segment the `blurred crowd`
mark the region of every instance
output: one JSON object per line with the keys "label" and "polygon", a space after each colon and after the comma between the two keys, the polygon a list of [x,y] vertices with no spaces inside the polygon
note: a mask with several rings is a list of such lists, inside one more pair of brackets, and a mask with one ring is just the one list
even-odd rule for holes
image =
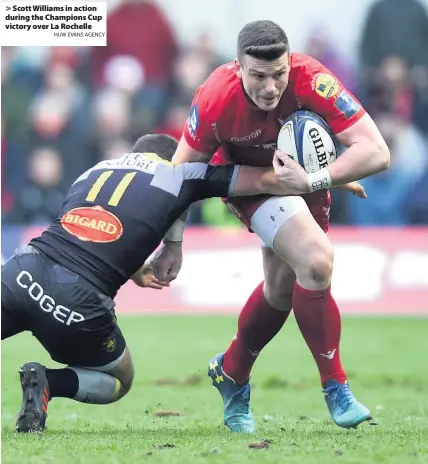
{"label": "blurred crowd", "polygon": [[[185,124],[194,91],[216,66],[235,57],[219,55],[214,39],[207,34],[197,37],[192,45],[184,47],[179,44],[166,14],[153,1],[123,0],[110,14],[108,20],[108,47],[2,48],[1,76],[2,82],[2,224],[45,224],[54,218],[71,183],[84,171],[98,161],[119,156],[129,150],[136,138],[147,132],[166,133],[179,138]],[[334,223],[364,225],[428,224],[428,15],[418,0],[381,0],[373,5],[367,16],[361,36],[358,60],[339,55],[331,36],[318,30],[309,34],[305,51],[325,64],[358,96],[378,124],[391,150],[392,162],[388,171],[363,181],[369,194],[369,200],[359,201],[339,189],[333,191],[332,219]],[[238,222],[217,198],[193,205],[189,219],[189,223],[238,226]]]}

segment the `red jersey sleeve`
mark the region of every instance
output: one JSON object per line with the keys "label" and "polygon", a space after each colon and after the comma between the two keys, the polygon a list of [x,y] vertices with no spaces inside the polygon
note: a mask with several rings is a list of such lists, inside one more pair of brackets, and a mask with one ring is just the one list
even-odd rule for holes
{"label": "red jersey sleeve", "polygon": [[193,149],[199,152],[207,154],[213,154],[221,145],[218,134],[216,131],[216,125],[211,122],[210,111],[210,100],[206,96],[207,92],[203,85],[196,91],[190,110],[189,116],[184,131],[184,135],[187,142]]}
{"label": "red jersey sleeve", "polygon": [[337,134],[347,129],[356,123],[366,112],[359,101],[343,85],[338,78],[331,73],[328,69],[312,57],[306,56],[304,64],[297,74],[295,90],[296,97],[300,100],[302,107],[318,114],[326,121],[334,134]]}

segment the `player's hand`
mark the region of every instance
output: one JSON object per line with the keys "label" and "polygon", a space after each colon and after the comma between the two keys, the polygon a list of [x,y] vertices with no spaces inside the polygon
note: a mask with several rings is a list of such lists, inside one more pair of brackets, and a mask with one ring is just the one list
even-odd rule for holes
{"label": "player's hand", "polygon": [[153,269],[150,263],[146,263],[131,277],[135,284],[141,287],[161,290],[165,287],[169,286],[169,283],[165,282],[159,280],[155,277]]}
{"label": "player's hand", "polygon": [[290,195],[298,195],[310,192],[306,172],[300,165],[300,164],[291,159],[286,153],[276,150],[274,154],[273,163],[274,170],[278,180],[284,183],[285,194]]}
{"label": "player's hand", "polygon": [[159,281],[169,283],[176,279],[181,268],[183,259],[182,248],[182,242],[163,242],[162,246],[155,254],[151,261],[152,268],[156,277]]}
{"label": "player's hand", "polygon": [[364,188],[359,182],[355,181],[349,183],[341,185],[340,188],[341,188],[348,191],[354,195],[358,196],[359,198],[364,199],[368,198],[368,196]]}

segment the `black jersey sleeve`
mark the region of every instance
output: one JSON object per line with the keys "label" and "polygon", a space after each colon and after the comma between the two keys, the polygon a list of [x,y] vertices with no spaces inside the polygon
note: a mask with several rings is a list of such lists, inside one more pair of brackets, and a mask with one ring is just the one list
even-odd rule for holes
{"label": "black jersey sleeve", "polygon": [[228,197],[234,190],[239,169],[238,166],[229,165],[215,166],[204,163],[195,162],[193,163],[185,163],[181,165],[183,172],[183,188],[187,190],[191,190],[189,193],[192,201],[196,201],[212,197]]}

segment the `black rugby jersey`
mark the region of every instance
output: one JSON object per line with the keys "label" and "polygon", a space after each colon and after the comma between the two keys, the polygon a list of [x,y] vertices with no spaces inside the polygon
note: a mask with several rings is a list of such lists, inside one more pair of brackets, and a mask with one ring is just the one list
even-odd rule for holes
{"label": "black rugby jersey", "polygon": [[85,278],[99,288],[106,294],[113,297],[121,286],[138,270],[157,247],[172,224],[194,201],[215,196],[226,197],[233,191],[239,167],[235,166],[213,166],[203,163],[187,163],[176,165],[163,160],[153,153],[129,153],[118,159],[102,161],[79,177],[72,186],[57,218],[50,227],[30,243],[56,261]]}

